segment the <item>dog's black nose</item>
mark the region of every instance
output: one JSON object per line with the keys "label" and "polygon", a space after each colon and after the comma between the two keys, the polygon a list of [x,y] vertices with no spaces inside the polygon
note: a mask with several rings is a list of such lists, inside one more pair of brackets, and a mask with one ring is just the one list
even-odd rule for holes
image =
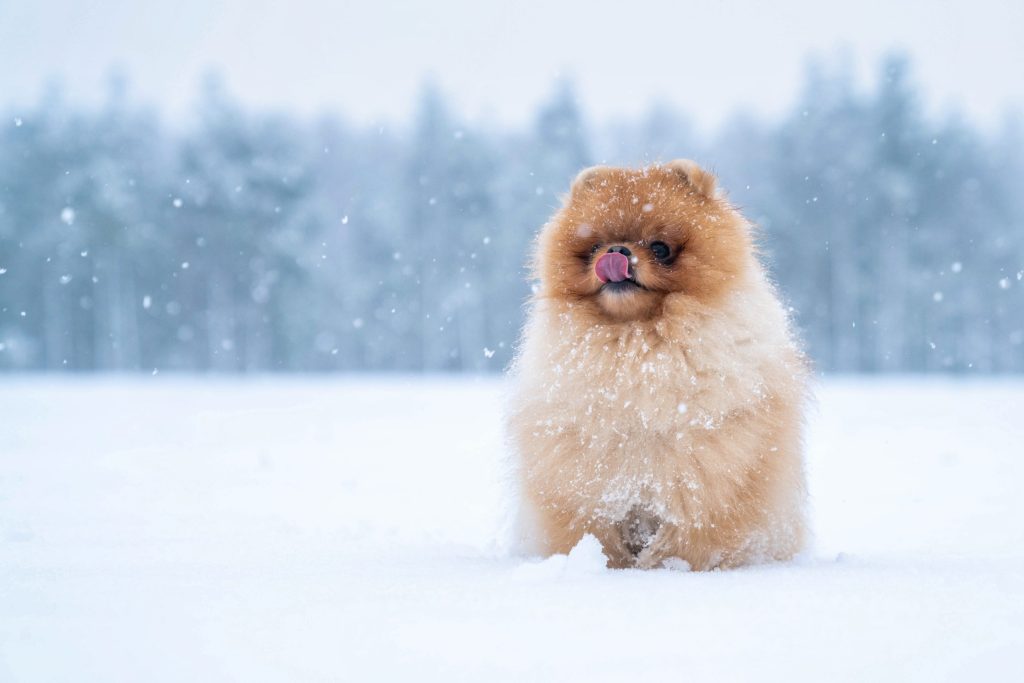
{"label": "dog's black nose", "polygon": [[611,253],[615,252],[620,253],[627,257],[632,256],[630,249],[624,246],[617,245],[615,246],[609,247],[607,251]]}

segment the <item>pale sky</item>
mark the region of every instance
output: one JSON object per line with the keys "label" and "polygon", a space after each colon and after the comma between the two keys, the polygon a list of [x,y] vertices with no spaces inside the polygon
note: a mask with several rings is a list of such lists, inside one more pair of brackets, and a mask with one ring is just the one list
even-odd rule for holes
{"label": "pale sky", "polygon": [[550,93],[557,77],[571,77],[589,117],[599,121],[641,113],[655,100],[667,102],[692,115],[701,127],[712,127],[739,107],[770,117],[786,109],[798,90],[807,53],[830,55],[845,49],[861,79],[871,74],[884,51],[900,47],[910,53],[930,111],[940,114],[957,107],[982,124],[994,124],[1006,108],[1024,104],[1024,2],[1003,0],[851,2],[745,0],[685,2],[574,0],[566,2],[492,2],[460,0],[346,2],[234,0],[117,1],[75,0],[0,0],[0,110],[32,105],[47,80],[59,77],[72,99],[94,101],[103,91],[107,69],[116,63],[128,74],[134,94],[176,115],[189,110],[200,76],[212,66],[221,69],[232,92],[246,103],[274,105],[304,113],[332,108],[358,121],[407,120],[425,76],[431,75],[466,117],[521,125]]}

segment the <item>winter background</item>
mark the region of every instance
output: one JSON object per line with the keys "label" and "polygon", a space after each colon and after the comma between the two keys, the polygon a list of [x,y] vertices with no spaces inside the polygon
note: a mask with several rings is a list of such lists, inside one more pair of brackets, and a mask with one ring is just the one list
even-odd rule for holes
{"label": "winter background", "polygon": [[[1024,461],[1024,79],[1024,8],[1014,2],[787,3],[542,3],[100,2],[0,2],[0,681],[269,680],[621,680],[627,677],[703,680],[1020,680],[1024,675]],[[524,267],[532,238],[578,170],[593,163],[634,164],[691,157],[715,171],[735,202],[760,226],[762,250],[818,370],[807,438],[814,544],[795,563],[705,574],[606,570],[599,550],[584,542],[567,557],[523,558],[510,554],[501,413],[505,381],[531,285]]]}

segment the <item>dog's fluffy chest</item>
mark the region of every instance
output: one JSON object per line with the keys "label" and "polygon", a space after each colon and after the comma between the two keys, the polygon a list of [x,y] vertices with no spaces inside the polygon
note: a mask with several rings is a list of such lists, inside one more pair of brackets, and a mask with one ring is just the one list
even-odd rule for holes
{"label": "dog's fluffy chest", "polygon": [[523,379],[527,380],[528,401],[536,406],[538,418],[544,414],[544,429],[575,430],[590,450],[669,441],[685,447],[688,434],[695,430],[713,430],[733,412],[764,399],[764,385],[748,341],[724,336],[712,327],[684,341],[671,341],[648,326],[575,328],[564,315],[534,339],[539,342],[524,355]]}
{"label": "dog's fluffy chest", "polygon": [[554,406],[552,413],[586,425],[587,433],[580,436],[605,442],[641,438],[653,433],[661,434],[684,430],[702,411],[695,401],[701,383],[680,349],[669,349],[663,343],[653,347],[640,334],[608,339],[602,330],[596,330],[583,335],[579,344],[567,346],[551,356],[550,376],[553,380],[545,389],[544,400]]}

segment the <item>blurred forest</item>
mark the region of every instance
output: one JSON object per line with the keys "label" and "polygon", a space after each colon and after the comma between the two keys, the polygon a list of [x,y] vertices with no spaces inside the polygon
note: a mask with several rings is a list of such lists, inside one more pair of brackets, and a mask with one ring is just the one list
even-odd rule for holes
{"label": "blurred forest", "polygon": [[594,162],[640,164],[679,157],[693,157],[716,172],[732,198],[761,229],[763,250],[819,369],[838,372],[1024,372],[1024,131],[1021,118],[1008,115],[1000,129],[985,132],[956,116],[926,117],[906,57],[894,56],[881,65],[875,86],[864,90],[844,69],[810,65],[802,93],[787,116],[775,121],[740,112],[710,136],[696,134],[683,113],[655,105],[642,120],[600,124],[587,120],[567,83],[559,83],[530,126],[517,131],[464,123],[437,89],[426,86],[411,120],[402,126],[357,127],[336,116],[306,118],[242,108],[213,77],[201,89],[193,125],[173,125],[128,98],[125,84],[114,79],[104,106],[89,109],[67,103],[55,88],[29,111],[8,111],[0,123],[0,370],[226,371],[500,371],[512,356],[530,287],[524,266],[533,236],[557,205],[576,171]]}

